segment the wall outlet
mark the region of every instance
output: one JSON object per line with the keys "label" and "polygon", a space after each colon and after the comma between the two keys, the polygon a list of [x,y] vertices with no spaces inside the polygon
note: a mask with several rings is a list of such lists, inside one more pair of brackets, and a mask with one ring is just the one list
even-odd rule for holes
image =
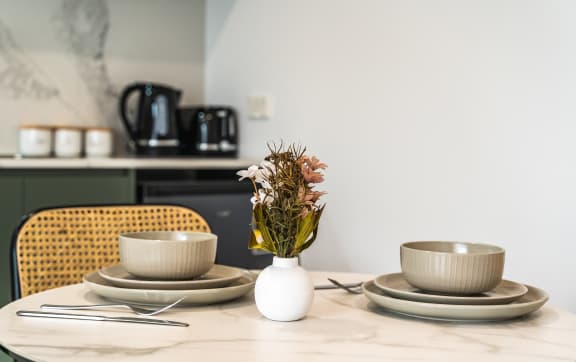
{"label": "wall outlet", "polygon": [[271,119],[272,115],[272,97],[268,95],[248,95],[247,114],[249,119],[254,120],[267,120]]}

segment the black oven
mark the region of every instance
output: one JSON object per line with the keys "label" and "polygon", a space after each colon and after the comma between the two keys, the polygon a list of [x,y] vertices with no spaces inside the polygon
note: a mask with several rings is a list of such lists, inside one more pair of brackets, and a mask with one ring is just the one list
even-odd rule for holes
{"label": "black oven", "polygon": [[213,170],[209,169],[191,170],[168,170],[156,169],[154,170],[139,170],[136,175],[137,181],[138,202],[146,204],[177,204],[186,206],[195,210],[205,218],[214,233],[218,235],[218,242],[216,263],[247,268],[259,269],[271,265],[273,255],[248,249],[252,206],[250,202],[253,193],[251,184],[247,181],[239,182],[234,170]]}

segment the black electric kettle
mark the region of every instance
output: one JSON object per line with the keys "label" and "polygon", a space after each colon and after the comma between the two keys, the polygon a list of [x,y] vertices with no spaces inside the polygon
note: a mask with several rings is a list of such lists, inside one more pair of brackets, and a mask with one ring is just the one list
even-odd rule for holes
{"label": "black electric kettle", "polygon": [[[179,150],[179,133],[176,115],[176,110],[182,91],[161,84],[145,83],[135,83],[126,87],[121,94],[119,106],[121,117],[130,139],[130,145],[138,154],[161,155],[177,154]],[[128,112],[128,101],[130,96],[136,92],[139,96],[135,119],[130,119]]]}

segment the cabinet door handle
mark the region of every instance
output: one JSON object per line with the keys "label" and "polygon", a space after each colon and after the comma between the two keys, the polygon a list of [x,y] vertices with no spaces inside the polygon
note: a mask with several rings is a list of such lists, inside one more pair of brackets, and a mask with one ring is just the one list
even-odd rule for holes
{"label": "cabinet door handle", "polygon": [[223,209],[225,210],[219,210],[216,212],[216,216],[220,218],[227,218],[231,216],[232,212],[232,211],[228,209]]}

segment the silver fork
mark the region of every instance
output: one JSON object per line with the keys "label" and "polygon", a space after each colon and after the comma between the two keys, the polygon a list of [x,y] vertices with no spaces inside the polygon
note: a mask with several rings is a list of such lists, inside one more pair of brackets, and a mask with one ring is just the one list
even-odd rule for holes
{"label": "silver fork", "polygon": [[40,308],[44,310],[92,310],[114,308],[126,308],[130,310],[138,315],[143,316],[153,316],[163,312],[173,307],[185,299],[182,298],[168,305],[155,309],[150,309],[132,305],[128,304],[105,304],[83,305],[63,305],[43,304]]}
{"label": "silver fork", "polygon": [[329,281],[338,287],[352,294],[362,294],[362,291],[355,289],[352,288],[357,288],[361,286],[363,284],[361,283],[356,287],[351,288],[351,287],[345,285],[336,280],[331,278],[327,278]]}

